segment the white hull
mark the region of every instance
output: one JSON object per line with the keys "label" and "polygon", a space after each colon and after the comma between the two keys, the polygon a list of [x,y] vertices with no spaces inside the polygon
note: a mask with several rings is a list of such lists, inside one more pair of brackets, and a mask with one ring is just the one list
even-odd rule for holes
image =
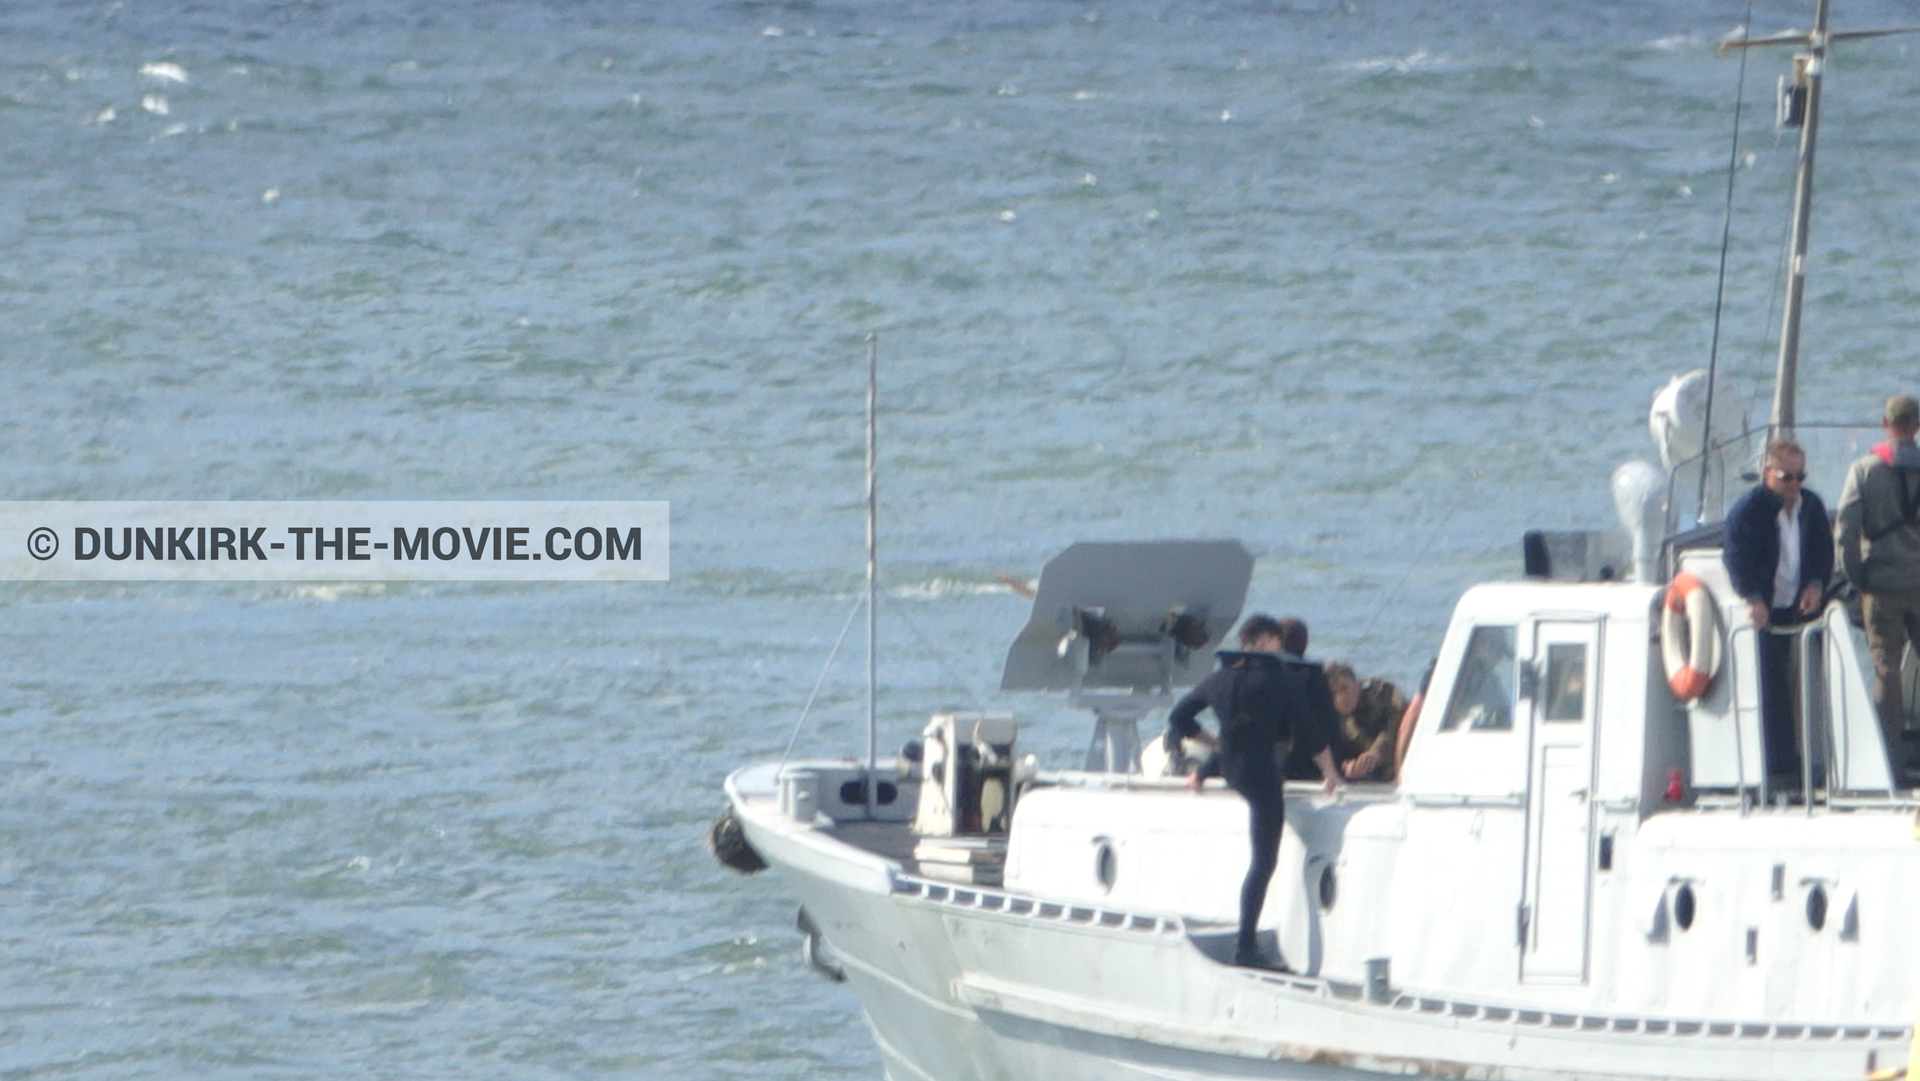
{"label": "white hull", "polygon": [[1859,1081],[1874,1067],[1904,1063],[1911,1031],[1898,1020],[1913,1003],[1890,1004],[1878,1022],[1599,1009],[1576,1003],[1579,993],[1549,989],[1535,1002],[1395,987],[1375,1002],[1358,980],[1276,974],[1231,967],[1217,959],[1232,937],[1222,921],[1116,903],[944,882],[910,873],[911,863],[868,851],[886,829],[905,835],[905,824],[868,823],[836,828],[824,817],[809,825],[780,813],[771,766],[736,773],[727,786],[736,814],[753,845],[796,893],[866,1011],[892,1081],[1112,1081],[1116,1079],[1355,1078],[1377,1074],[1552,1081],[1643,1081],[1660,1078],[1714,1081]]}

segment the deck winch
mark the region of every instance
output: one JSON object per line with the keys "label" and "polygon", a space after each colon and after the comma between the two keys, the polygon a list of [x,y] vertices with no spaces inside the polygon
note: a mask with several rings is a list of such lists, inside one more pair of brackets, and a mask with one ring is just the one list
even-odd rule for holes
{"label": "deck winch", "polygon": [[915,830],[924,837],[1005,834],[1013,804],[1013,752],[1017,727],[1012,714],[955,712],[934,715],[925,730],[922,744],[921,782]]}
{"label": "deck winch", "polygon": [[919,799],[914,829],[920,836],[913,853],[922,874],[956,881],[996,885],[1003,881],[1007,833],[1016,794],[1016,765],[1013,752],[1018,728],[1011,713],[948,712],[934,715],[924,731],[921,754]]}

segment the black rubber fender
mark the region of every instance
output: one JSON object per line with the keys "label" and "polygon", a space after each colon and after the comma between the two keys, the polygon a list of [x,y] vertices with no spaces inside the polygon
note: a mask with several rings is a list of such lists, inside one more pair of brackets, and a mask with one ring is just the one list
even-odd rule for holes
{"label": "black rubber fender", "polygon": [[767,869],[768,864],[751,846],[743,829],[728,806],[713,820],[706,833],[706,846],[720,864],[744,874],[753,874]]}

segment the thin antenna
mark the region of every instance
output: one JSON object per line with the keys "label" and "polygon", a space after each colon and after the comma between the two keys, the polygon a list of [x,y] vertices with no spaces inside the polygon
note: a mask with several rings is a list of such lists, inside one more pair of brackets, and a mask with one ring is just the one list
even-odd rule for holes
{"label": "thin antenna", "polygon": [[877,488],[876,484],[877,402],[877,333],[870,332],[866,338],[868,349],[868,371],[866,405],[866,438],[865,477],[867,656],[867,749],[865,781],[863,785],[867,815],[870,821],[876,813],[877,721],[877,606],[875,602],[877,569]]}
{"label": "thin antenna", "polygon": [[[1733,119],[1732,145],[1730,151],[1712,333],[1709,355],[1707,389],[1695,521],[1696,525],[1704,524],[1709,468],[1714,459],[1713,418],[1717,380],[1717,364],[1723,319],[1736,178],[1738,172],[1741,124],[1748,53],[1742,49]],[[1753,3],[1749,0],[1746,26],[1752,26]]]}

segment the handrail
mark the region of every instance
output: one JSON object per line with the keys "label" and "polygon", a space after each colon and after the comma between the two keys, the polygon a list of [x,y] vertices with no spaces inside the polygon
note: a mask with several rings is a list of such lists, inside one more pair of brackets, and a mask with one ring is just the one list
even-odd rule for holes
{"label": "handrail", "polygon": [[[1703,511],[1695,525],[1684,529],[1679,526],[1674,495],[1677,483],[1682,474],[1694,468],[1704,468],[1706,463],[1719,457],[1730,447],[1751,441],[1757,436],[1765,437],[1766,429],[1743,424],[1741,431],[1710,442],[1704,450],[1677,461],[1666,473],[1666,492],[1663,519],[1667,533],[1660,545],[1661,580],[1669,579],[1675,570],[1674,559],[1677,541],[1687,538],[1701,529],[1724,520],[1724,515],[1709,519]],[[1853,432],[1876,435],[1881,429],[1877,424],[1855,421],[1796,422],[1795,432]],[[1748,448],[1739,474],[1743,480],[1758,481],[1754,471],[1764,451],[1763,445]]]}

